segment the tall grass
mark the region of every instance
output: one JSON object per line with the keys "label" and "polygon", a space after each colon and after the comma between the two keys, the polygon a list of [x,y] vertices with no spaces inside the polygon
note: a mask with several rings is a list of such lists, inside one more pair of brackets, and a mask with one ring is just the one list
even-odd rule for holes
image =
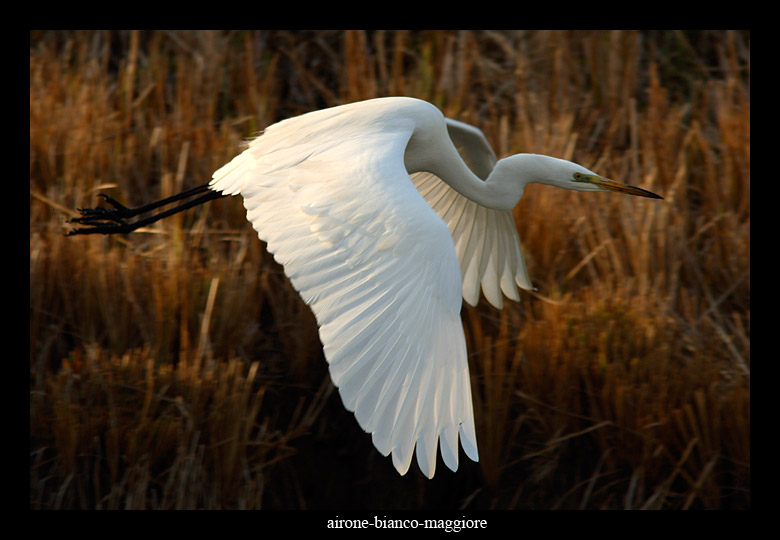
{"label": "tall grass", "polygon": [[[522,31],[100,32],[31,32],[30,49],[30,507],[40,508],[748,508],[750,504],[750,36],[747,32]],[[663,202],[530,186],[514,214],[536,289],[500,312],[485,305],[464,309],[481,460],[423,481],[415,469],[400,479],[332,393],[313,317],[248,225],[239,198],[223,199],[122,238],[63,237],[76,207],[95,206],[97,193],[106,192],[134,206],[198,184],[239,151],[241,142],[281,118],[318,108],[384,95],[409,95],[432,101],[448,115],[481,126],[499,155],[532,151],[574,160],[599,173],[662,194]]]}

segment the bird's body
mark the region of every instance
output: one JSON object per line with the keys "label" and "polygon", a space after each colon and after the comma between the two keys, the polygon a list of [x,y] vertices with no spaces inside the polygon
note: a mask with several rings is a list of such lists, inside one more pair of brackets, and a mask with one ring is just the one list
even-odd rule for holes
{"label": "bird's body", "polygon": [[[465,340],[460,319],[461,277],[451,233],[410,181],[404,157],[411,138],[422,147],[432,137],[430,116],[444,127],[444,117],[424,101],[398,99],[363,102],[311,113],[272,125],[241,154],[214,174],[211,188],[226,194],[241,194],[251,223],[315,315],[331,375],[347,409],[354,412],[362,428],[371,433],[375,445],[384,455],[393,452],[393,463],[402,474],[408,469],[416,442],[419,467],[430,477],[435,471],[437,441],[441,435],[442,456],[450,468],[457,469],[459,436],[469,458],[478,459]],[[425,155],[411,155],[412,161],[424,161]]]}
{"label": "bird's body", "polygon": [[[432,104],[410,98],[381,98],[308,113],[270,126],[233,160],[215,172],[208,188],[223,195],[242,195],[250,222],[316,317],[331,377],[346,405],[383,455],[391,453],[394,466],[402,475],[407,472],[415,450],[421,471],[430,478],[434,475],[439,443],[444,463],[454,471],[458,465],[458,439],[469,459],[478,460],[465,337],[460,318],[461,298],[475,305],[481,288],[489,302],[500,309],[503,295],[519,301],[518,287],[531,288],[512,214],[527,182],[536,181],[570,189],[622,191],[637,195],[658,196],[603,179],[577,164],[545,156],[520,154],[498,161],[479,129],[445,118]],[[93,225],[97,216],[91,215],[80,222]]]}

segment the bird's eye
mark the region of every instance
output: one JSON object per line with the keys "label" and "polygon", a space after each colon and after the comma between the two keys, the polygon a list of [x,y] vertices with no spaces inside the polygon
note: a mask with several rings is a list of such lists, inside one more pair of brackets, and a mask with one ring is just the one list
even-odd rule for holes
{"label": "bird's eye", "polygon": [[584,175],[581,173],[574,173],[573,176],[574,180],[577,181],[581,181],[584,179]]}

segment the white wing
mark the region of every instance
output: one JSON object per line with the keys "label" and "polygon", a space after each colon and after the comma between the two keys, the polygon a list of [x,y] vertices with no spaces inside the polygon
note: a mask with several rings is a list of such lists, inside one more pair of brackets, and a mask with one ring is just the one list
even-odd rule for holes
{"label": "white wing", "polygon": [[226,194],[241,194],[251,223],[317,318],[320,336],[332,378],[347,409],[354,412],[361,427],[372,434],[373,443],[384,456],[392,452],[394,465],[401,475],[407,471],[415,448],[420,469],[430,478],[434,475],[438,439],[446,466],[456,471],[458,463],[458,434],[468,457],[478,460],[465,340],[460,317],[461,287],[457,258],[449,231],[415,189],[403,164],[404,149],[415,127],[411,119],[377,112],[367,119],[355,107],[345,106],[307,114],[269,127],[248,149],[215,173],[211,188]]}
{"label": "white wing", "polygon": [[[525,289],[532,289],[513,216],[508,212],[489,209],[461,195],[447,184],[431,173],[417,173],[412,175],[413,182],[428,203],[449,227],[455,244],[462,274],[462,297],[473,307],[479,300],[480,283],[487,301],[499,309],[503,307],[502,291],[508,298],[519,301],[520,299],[515,283]],[[475,174],[484,180],[492,170],[496,162],[495,154],[480,130],[472,126],[447,118],[448,132],[463,158]]]}

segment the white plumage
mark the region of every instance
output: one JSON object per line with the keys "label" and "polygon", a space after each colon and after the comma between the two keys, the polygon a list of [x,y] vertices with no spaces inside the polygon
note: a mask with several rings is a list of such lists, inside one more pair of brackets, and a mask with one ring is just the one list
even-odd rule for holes
{"label": "white plumage", "polygon": [[[103,196],[115,209],[81,209],[82,216],[71,221],[90,226],[69,234],[127,233],[166,216],[223,195],[242,195],[249,220],[315,315],[333,383],[339,388],[341,398],[382,454],[392,454],[392,462],[401,475],[408,471],[415,449],[420,470],[430,478],[435,472],[438,445],[445,465],[457,471],[459,441],[467,456],[477,462],[478,456],[465,338],[460,318],[461,297],[475,306],[481,289],[492,306],[502,308],[502,294],[519,301],[518,287],[532,288],[511,212],[529,181],[582,191],[614,191],[660,199],[645,190],[611,182],[570,161],[524,153],[497,160],[481,130],[447,118],[433,105],[416,99],[395,97],[375,99],[309,113],[271,125],[238,156],[215,172],[210,183],[157,202],[130,210],[108,196]],[[127,224],[126,219],[205,191],[200,198],[150,217]]]}
{"label": "white plumage", "polygon": [[[248,149],[214,174],[213,189],[228,194],[241,194],[251,223],[315,315],[331,375],[347,409],[355,412],[357,420],[383,455],[393,454],[393,464],[402,475],[408,471],[416,443],[419,467],[430,478],[435,472],[437,444],[441,436],[442,458],[451,470],[458,469],[458,438],[470,459],[478,459],[465,340],[460,318],[461,275],[450,231],[415,188],[404,165],[404,151],[416,128],[410,116],[420,107],[439,112],[423,102],[401,99],[370,102],[375,107],[345,106],[312,113],[275,124],[251,143]],[[436,183],[465,201],[437,179]]]}

